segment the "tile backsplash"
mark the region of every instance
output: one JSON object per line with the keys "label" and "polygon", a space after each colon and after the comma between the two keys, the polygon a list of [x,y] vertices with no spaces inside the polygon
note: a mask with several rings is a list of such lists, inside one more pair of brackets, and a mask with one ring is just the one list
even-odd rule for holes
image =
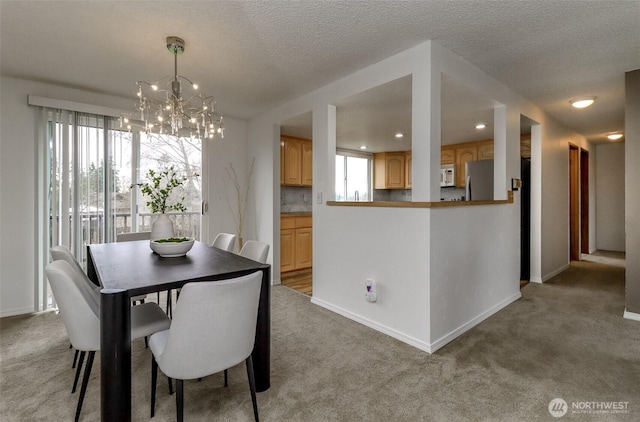
{"label": "tile backsplash", "polygon": [[312,188],[307,187],[281,186],[281,193],[280,191],[281,199],[281,213],[298,212],[312,212]]}
{"label": "tile backsplash", "polygon": [[412,193],[411,189],[374,189],[373,194],[373,201],[382,201],[405,202],[411,202],[412,198]]}

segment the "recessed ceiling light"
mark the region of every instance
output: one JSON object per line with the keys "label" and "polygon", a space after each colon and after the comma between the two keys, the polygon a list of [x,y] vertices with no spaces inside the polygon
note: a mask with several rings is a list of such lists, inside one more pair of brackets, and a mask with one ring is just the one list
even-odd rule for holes
{"label": "recessed ceiling light", "polygon": [[361,146],[360,147],[361,150],[366,150],[367,148],[367,146],[365,145],[363,145]]}
{"label": "recessed ceiling light", "polygon": [[597,97],[591,96],[589,97],[585,97],[577,98],[575,99],[570,101],[571,105],[575,108],[579,108],[580,109],[588,107],[594,103],[596,98]]}
{"label": "recessed ceiling light", "polygon": [[606,136],[611,140],[617,140],[621,138],[622,138],[623,134],[621,133],[613,133]]}
{"label": "recessed ceiling light", "polygon": [[480,123],[476,124],[475,128],[478,129],[482,129],[486,128],[486,125],[483,123]]}
{"label": "recessed ceiling light", "polygon": [[404,135],[402,135],[404,134],[399,132],[395,134],[395,137],[399,139],[402,138],[403,138]]}

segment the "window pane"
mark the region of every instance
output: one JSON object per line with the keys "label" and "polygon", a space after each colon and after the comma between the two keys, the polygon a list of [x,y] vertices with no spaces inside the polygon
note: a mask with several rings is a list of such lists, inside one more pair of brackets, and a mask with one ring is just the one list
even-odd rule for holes
{"label": "window pane", "polygon": [[336,159],[335,166],[336,170],[335,185],[335,201],[346,201],[345,184],[345,157],[341,155],[336,155]]}
{"label": "window pane", "polygon": [[370,159],[357,157],[346,156],[347,164],[347,201],[369,201],[370,197],[369,188],[370,184],[369,177],[369,165]]}
{"label": "window pane", "polygon": [[[139,179],[145,180],[148,170],[161,171],[174,167],[178,175],[189,178],[183,185],[175,189],[172,193],[173,199],[184,197],[183,205],[188,209],[185,213],[175,212],[168,213],[173,222],[176,236],[184,236],[200,239],[200,222],[202,198],[200,177],[195,175],[201,175],[201,141],[189,138],[178,138],[156,134],[148,135],[141,133],[140,148],[140,158]],[[149,231],[152,220],[151,208],[146,206],[146,201],[144,197],[139,197],[139,224],[138,231]]]}

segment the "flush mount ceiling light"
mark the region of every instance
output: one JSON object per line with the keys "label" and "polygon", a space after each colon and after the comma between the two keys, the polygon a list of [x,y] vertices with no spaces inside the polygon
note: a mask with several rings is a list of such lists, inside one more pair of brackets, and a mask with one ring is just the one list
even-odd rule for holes
{"label": "flush mount ceiling light", "polygon": [[476,124],[475,128],[478,129],[482,129],[486,128],[486,125],[483,123],[480,123]]}
{"label": "flush mount ceiling light", "polygon": [[404,135],[402,135],[404,134],[399,132],[395,134],[395,137],[399,139],[403,138]]}
{"label": "flush mount ceiling light", "polygon": [[623,136],[623,134],[621,133],[613,133],[606,136],[611,140],[618,140],[622,138]]}
{"label": "flush mount ceiling light", "polygon": [[366,150],[367,148],[367,146],[366,145],[362,145],[361,147],[360,145],[360,150]]}
{"label": "flush mount ceiling light", "polygon": [[575,108],[576,108],[580,109],[588,107],[594,103],[596,98],[596,97],[592,96],[588,96],[590,97],[585,97],[577,98],[573,100],[570,101],[570,104]]}
{"label": "flush mount ceiling light", "polygon": [[[137,81],[137,101],[134,106],[134,112],[129,115],[122,115],[120,121],[121,126],[131,130],[135,128],[148,134],[155,133],[200,139],[205,138],[213,138],[219,135],[224,138],[223,116],[217,108],[213,96],[204,96],[197,92],[199,86],[186,77],[178,74],[177,65],[178,55],[185,51],[185,41],[179,37],[171,36],[166,39],[166,47],[174,56],[174,76],[165,77],[154,83],[143,81]],[[181,82],[185,82],[191,92],[186,97],[182,97]]]}

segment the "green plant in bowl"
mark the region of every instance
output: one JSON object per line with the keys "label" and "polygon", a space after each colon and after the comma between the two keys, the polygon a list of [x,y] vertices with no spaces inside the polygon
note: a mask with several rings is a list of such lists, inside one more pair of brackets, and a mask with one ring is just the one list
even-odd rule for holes
{"label": "green plant in bowl", "polygon": [[173,238],[161,239],[156,240],[153,242],[162,243],[179,243],[184,242],[192,240],[190,239],[185,237],[177,238],[171,237]]}

